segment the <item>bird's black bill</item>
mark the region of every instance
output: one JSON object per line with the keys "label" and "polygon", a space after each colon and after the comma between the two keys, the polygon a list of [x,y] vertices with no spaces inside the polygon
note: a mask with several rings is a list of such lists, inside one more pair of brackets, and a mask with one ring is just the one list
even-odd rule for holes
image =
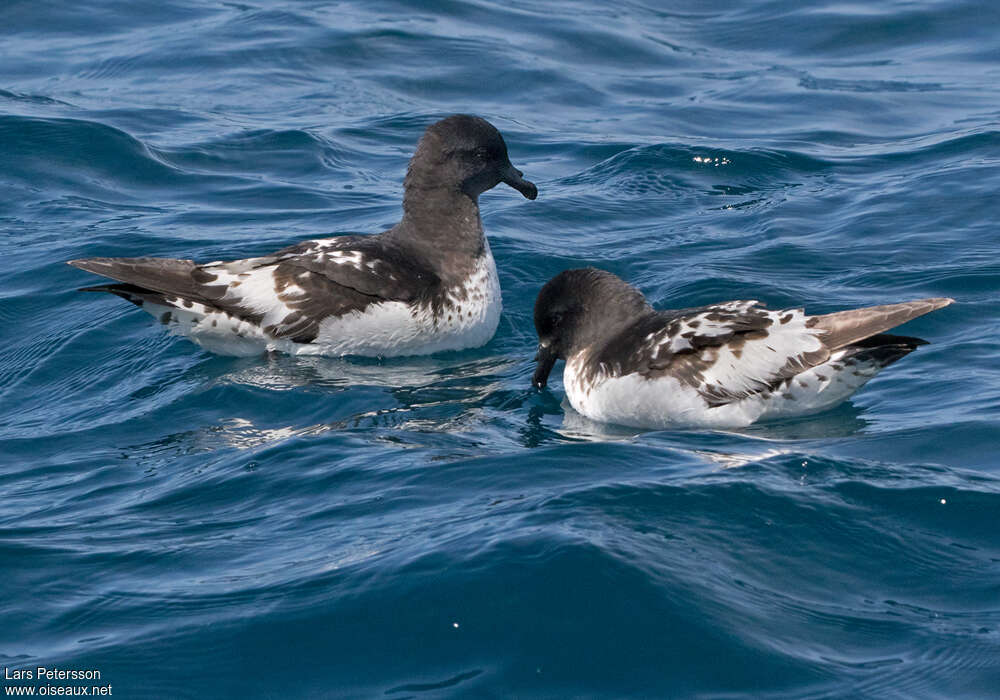
{"label": "bird's black bill", "polygon": [[551,349],[540,344],[535,359],[537,366],[532,381],[533,386],[539,389],[544,388],[547,384],[548,377],[557,359],[555,352]]}
{"label": "bird's black bill", "polygon": [[511,165],[509,165],[503,175],[502,182],[510,186],[518,191],[525,197],[530,200],[536,199],[538,192],[537,187],[531,182],[524,179],[522,172]]}

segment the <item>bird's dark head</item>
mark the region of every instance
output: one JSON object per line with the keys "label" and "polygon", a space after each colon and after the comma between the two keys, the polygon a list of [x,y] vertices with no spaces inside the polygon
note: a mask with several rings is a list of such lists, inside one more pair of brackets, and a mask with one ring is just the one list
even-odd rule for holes
{"label": "bird's dark head", "polygon": [[565,360],[584,348],[605,340],[639,314],[650,307],[641,293],[610,272],[591,268],[568,270],[561,272],[544,285],[537,297],[534,310],[534,322],[539,341],[536,359],[537,365],[532,382],[535,387],[543,388],[557,359]]}
{"label": "bird's dark head", "polygon": [[443,187],[456,188],[475,201],[479,195],[503,182],[520,192],[525,197],[533,201],[537,196],[537,186],[523,178],[523,174],[511,164],[504,139],[496,128],[483,118],[467,115],[454,115],[436,122],[427,128],[410,163],[406,186],[424,189]]}

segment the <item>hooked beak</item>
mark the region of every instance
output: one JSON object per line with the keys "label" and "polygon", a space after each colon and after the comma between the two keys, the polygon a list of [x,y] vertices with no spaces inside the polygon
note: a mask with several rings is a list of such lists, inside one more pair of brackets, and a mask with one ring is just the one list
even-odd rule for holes
{"label": "hooked beak", "polygon": [[501,181],[520,192],[525,197],[530,200],[536,199],[538,192],[537,188],[532,182],[528,181],[523,178],[523,173],[512,165],[508,163],[507,167],[503,172]]}
{"label": "hooked beak", "polygon": [[535,388],[541,389],[545,387],[550,373],[557,359],[556,353],[548,345],[539,344],[535,360],[538,363],[532,379],[532,383]]}

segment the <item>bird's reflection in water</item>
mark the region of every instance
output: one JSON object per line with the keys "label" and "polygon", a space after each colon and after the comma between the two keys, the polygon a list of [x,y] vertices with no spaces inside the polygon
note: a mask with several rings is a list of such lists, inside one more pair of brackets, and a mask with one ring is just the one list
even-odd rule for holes
{"label": "bird's reflection in water", "polygon": [[251,449],[280,442],[296,437],[321,434],[330,428],[323,424],[300,427],[290,427],[265,428],[255,425],[252,421],[234,416],[207,430],[196,432],[193,444],[199,444],[206,449],[213,449],[220,446],[234,447],[240,449]]}
{"label": "bird's reflection in water", "polygon": [[[356,431],[360,439],[408,447],[428,447],[466,458],[478,450],[505,451],[518,447],[534,448],[562,442],[628,442],[650,435],[649,440],[697,455],[718,465],[733,466],[764,458],[769,449],[795,450],[795,445],[757,449],[759,442],[786,443],[853,436],[868,425],[858,409],[849,403],[824,414],[788,422],[763,424],[732,432],[684,430],[654,432],[596,422],[577,413],[563,396],[526,388],[523,362],[504,356],[459,355],[375,360],[271,355],[264,361],[242,362],[215,377],[218,384],[295,393],[291,406],[309,409],[291,414],[279,409],[248,411],[239,411],[211,426],[164,437],[145,446],[155,451],[206,451],[224,447],[251,449],[292,439],[335,431]],[[374,388],[366,396],[355,392]],[[322,395],[339,395],[335,402]]]}
{"label": "bird's reflection in water", "polygon": [[[307,408],[297,415],[312,419],[308,424],[262,426],[269,421],[259,416],[267,410],[258,410],[256,418],[244,413],[187,436],[184,440],[203,449],[210,445],[249,448],[306,435],[315,435],[330,431],[376,428],[366,439],[384,442],[385,430],[441,435],[475,432],[486,420],[484,412],[517,411],[530,391],[505,389],[519,383],[508,376],[520,363],[504,356],[470,357],[464,354],[382,360],[359,358],[294,357],[275,354],[254,362],[244,362],[215,378],[217,384],[302,394],[301,400],[296,397],[294,406]],[[278,416],[285,422],[295,415]],[[339,397],[335,400],[324,399],[324,395]],[[404,439],[402,447],[413,441]],[[322,414],[328,406],[328,418]]]}
{"label": "bird's reflection in water", "polygon": [[532,389],[522,392],[522,402],[528,404],[528,412],[526,421],[520,425],[517,431],[521,445],[530,449],[552,443],[565,441],[566,437],[557,426],[561,418],[562,410],[556,398],[549,392],[538,392]]}
{"label": "bird's reflection in water", "polygon": [[[869,423],[863,416],[862,411],[849,402],[821,414],[789,421],[756,424],[744,429],[728,431],[710,431],[694,429],[679,429],[671,431],[653,431],[614,425],[594,421],[576,412],[564,397],[559,409],[563,414],[561,425],[553,430],[564,439],[603,442],[633,441],[648,434],[650,440],[697,455],[701,458],[724,468],[731,468],[801,450],[807,442],[850,437],[861,434]],[[542,430],[542,412],[539,408],[536,416],[529,413],[528,422],[536,432]]]}
{"label": "bird's reflection in water", "polygon": [[565,437],[578,440],[599,441],[628,441],[650,431],[594,421],[586,417],[574,410],[567,399],[563,398],[560,408],[563,412],[563,419],[559,433]]}
{"label": "bird's reflection in water", "polygon": [[331,358],[315,356],[297,357],[271,353],[265,363],[257,362],[241,367],[223,376],[219,380],[273,390],[288,390],[305,386],[314,387],[343,388],[357,386],[373,386],[405,391],[447,381],[488,376],[502,370],[511,361],[497,357],[448,361],[439,357],[394,358],[386,360],[367,358]]}
{"label": "bird's reflection in water", "polygon": [[[693,434],[709,432],[744,436],[757,439],[782,441],[848,437],[860,433],[870,422],[864,418],[861,410],[847,402],[830,411],[789,421],[755,424],[743,429],[707,431],[703,429],[679,429],[670,432],[682,434]],[[608,440],[628,440],[647,433],[661,432],[597,422],[585,417],[574,410],[565,397],[560,407],[564,414],[560,433],[568,437],[603,441]]]}
{"label": "bird's reflection in water", "polygon": [[738,432],[744,435],[766,440],[789,441],[852,437],[861,433],[870,425],[871,421],[865,417],[862,409],[847,401],[828,411],[818,414],[785,421],[755,424],[743,429]]}

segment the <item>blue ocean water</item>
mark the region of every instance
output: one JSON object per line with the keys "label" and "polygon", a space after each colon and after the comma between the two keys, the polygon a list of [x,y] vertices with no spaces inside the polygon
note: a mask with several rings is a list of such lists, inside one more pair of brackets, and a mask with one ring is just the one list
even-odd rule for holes
{"label": "blue ocean water", "polygon": [[[524,697],[990,697],[1000,692],[1000,370],[997,363],[1000,219],[1000,5],[969,0],[844,3],[815,0],[671,1],[248,1],[7,0],[0,5],[0,528],[0,666],[96,669],[115,696],[134,698],[325,697],[365,698]],[[77,257],[156,255],[211,260],[261,254],[312,236],[378,231],[397,221],[406,162],[425,125],[455,111],[484,115],[505,133],[513,162],[540,186],[535,203],[502,186],[482,197],[483,219],[499,266],[505,308],[498,333],[483,349],[419,359],[225,358],[208,355],[117,298],[74,291],[97,280],[63,263]],[[540,284],[565,267],[593,264],[620,274],[665,308],[747,297],[821,312],[928,296],[953,296],[958,303],[904,327],[932,343],[885,371],[845,405],[821,416],[734,432],[640,432],[589,423],[566,406],[556,374],[547,393],[529,389],[534,347],[531,307]]]}

